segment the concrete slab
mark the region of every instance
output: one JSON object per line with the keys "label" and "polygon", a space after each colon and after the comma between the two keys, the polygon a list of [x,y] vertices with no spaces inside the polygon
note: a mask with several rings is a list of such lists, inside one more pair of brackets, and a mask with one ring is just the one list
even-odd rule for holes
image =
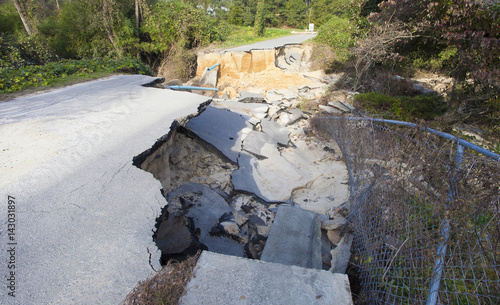
{"label": "concrete slab", "polygon": [[287,89],[278,89],[280,90],[276,90],[275,92],[283,97],[283,99],[287,99],[289,100],[298,98],[298,97],[297,93]]}
{"label": "concrete slab", "polygon": [[319,215],[309,211],[298,208],[281,205],[279,208],[261,257],[262,261],[278,263],[293,266],[297,266],[307,268],[322,269],[321,248],[321,223]]}
{"label": "concrete slab", "polygon": [[219,67],[219,66],[216,67],[210,70],[209,71],[206,67],[200,79],[200,84],[205,85],[209,87],[216,88],[217,86],[217,78]]}
{"label": "concrete slab", "polygon": [[252,126],[244,117],[239,114],[232,112],[216,108],[212,106],[208,106],[204,112],[198,116],[192,119],[186,124],[186,128],[193,132],[202,139],[211,144],[232,161],[236,164],[241,148],[242,142],[248,132],[252,130]]}
{"label": "concrete slab", "polygon": [[335,273],[345,273],[350,259],[351,253],[351,249],[353,238],[353,234],[348,233],[343,236],[339,243],[337,247],[331,251],[332,260],[331,263],[331,267],[329,271]]}
{"label": "concrete slab", "polygon": [[343,111],[338,109],[338,108],[333,107],[324,105],[318,105],[318,106],[320,109],[332,114],[339,114],[343,113]]}
{"label": "concrete slab", "polygon": [[281,157],[278,150],[273,145],[268,145],[262,148],[264,153],[269,158],[264,160],[259,160],[255,157],[243,151],[238,159],[239,169],[233,172],[231,180],[235,190],[253,193],[262,199],[268,202],[284,202],[290,199],[293,190],[305,186],[310,180],[308,174],[298,169],[291,163]]}
{"label": "concrete slab", "polygon": [[262,103],[244,103],[236,101],[230,100],[218,100],[210,104],[214,107],[221,109],[229,110],[244,116],[248,118],[249,122],[254,125],[258,123],[267,116],[267,112],[269,108],[269,105]]}
{"label": "concrete slab", "polygon": [[195,269],[195,274],[186,287],[187,294],[180,300],[180,304],[188,305],[221,304],[277,304],[298,305],[311,304],[346,305],[353,304],[347,276],[343,274],[335,274],[322,270],[309,269],[235,257],[204,251],[201,256]]}
{"label": "concrete slab", "polygon": [[335,101],[330,101],[328,104],[331,106],[336,108],[344,112],[349,112],[352,110],[346,106],[342,103]]}
{"label": "concrete slab", "polygon": [[[140,86],[156,79],[149,76],[125,75],[85,83],[0,103],[0,158],[2,165],[0,179],[0,194],[6,205],[8,196],[15,197],[16,206],[16,240],[19,246],[16,256],[16,298],[11,298],[4,289],[0,296],[0,304],[118,304],[137,283],[153,273],[152,266],[158,270],[160,253],[152,239],[152,228],[166,201],[160,193],[161,185],[152,175],[132,165],[133,157],[150,148],[155,141],[167,133],[174,119],[196,113],[200,104],[207,101],[207,97],[175,91]],[[0,261],[6,262],[7,234],[1,234]],[[7,264],[1,263],[0,276],[8,275]],[[6,211],[0,215],[3,230],[7,215]]]}
{"label": "concrete slab", "polygon": [[284,146],[287,146],[289,141],[289,137],[290,131],[286,128],[283,127],[274,121],[269,119],[262,119],[261,122],[262,131],[269,135],[270,136],[274,139],[280,144]]}
{"label": "concrete slab", "polygon": [[245,91],[241,91],[239,94],[239,102],[261,102],[265,101],[265,100],[264,96],[260,93],[249,92]]}
{"label": "concrete slab", "polygon": [[266,149],[266,145],[270,145],[276,148],[277,144],[277,141],[267,134],[263,132],[251,131],[247,136],[243,142],[243,148],[244,150],[260,157],[268,158],[273,156],[274,154],[272,149]]}

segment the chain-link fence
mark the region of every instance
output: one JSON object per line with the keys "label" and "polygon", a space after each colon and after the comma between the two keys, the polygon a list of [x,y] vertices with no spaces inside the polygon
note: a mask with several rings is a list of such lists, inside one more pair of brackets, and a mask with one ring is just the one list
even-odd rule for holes
{"label": "chain-link fence", "polygon": [[359,270],[361,283],[360,301],[370,304],[500,304],[500,161],[491,153],[489,158],[473,149],[466,148],[456,139],[446,139],[421,128],[374,122],[369,120],[330,118],[317,118],[312,121],[316,129],[332,136],[338,143],[344,155],[349,172],[351,193],[348,224],[354,235],[353,249],[354,265]]}

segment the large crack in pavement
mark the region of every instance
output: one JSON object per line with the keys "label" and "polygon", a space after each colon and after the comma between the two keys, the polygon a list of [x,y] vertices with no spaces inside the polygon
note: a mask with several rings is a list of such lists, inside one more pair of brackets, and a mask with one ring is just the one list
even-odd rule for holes
{"label": "large crack in pavement", "polygon": [[[197,114],[179,120],[172,124],[171,130],[151,148],[134,159],[134,165],[153,174],[162,184],[162,193],[168,202],[157,221],[154,237],[155,242],[162,251],[162,265],[172,258],[181,259],[202,249],[220,253],[259,259],[272,225],[279,204],[293,205],[319,213],[325,222],[335,216],[333,210],[348,200],[347,173],[336,143],[315,136],[309,124],[310,113],[299,110],[297,106],[301,101],[297,94],[306,88],[296,88],[297,92],[282,90],[281,95],[286,98],[269,100],[261,96],[248,97],[248,93],[240,92],[240,100],[214,99],[210,104],[200,108]],[[329,268],[331,244],[324,251],[324,268]]]}

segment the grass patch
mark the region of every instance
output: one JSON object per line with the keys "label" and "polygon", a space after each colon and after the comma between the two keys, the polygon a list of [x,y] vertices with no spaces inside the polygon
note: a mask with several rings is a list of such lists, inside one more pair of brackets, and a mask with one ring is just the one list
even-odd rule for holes
{"label": "grass patch", "polygon": [[200,255],[200,251],[195,255],[190,257],[186,260],[181,262],[171,261],[152,278],[138,284],[127,296],[121,305],[154,305],[158,304],[171,305],[176,305],[181,297],[185,294],[185,287],[193,275],[193,271]]}
{"label": "grass patch", "polygon": [[88,74],[84,76],[72,75],[62,78],[53,80],[49,85],[45,86],[37,86],[25,87],[19,91],[14,91],[10,92],[0,93],[0,102],[8,101],[23,96],[28,95],[47,90],[53,89],[60,88],[80,83],[86,82],[98,79],[108,77],[119,74],[115,72],[94,72]]}
{"label": "grass patch", "polygon": [[270,39],[291,35],[292,29],[266,28],[264,32],[264,36],[255,36],[253,32],[253,27],[239,26],[231,26],[226,37],[224,41],[216,45],[216,47],[225,48],[233,47],[243,45],[250,44]]}
{"label": "grass patch", "polygon": [[395,97],[380,93],[374,92],[366,93],[357,94],[354,99],[355,105],[357,108],[364,109],[374,114],[382,115],[383,118],[393,119],[405,121],[414,121],[417,119],[432,120],[437,116],[444,114],[446,110],[446,105],[442,98],[438,96],[429,96],[425,95],[413,96],[399,96]]}
{"label": "grass patch", "polygon": [[152,75],[151,69],[140,61],[136,59],[104,60],[97,59],[90,60],[63,60],[56,62],[51,62],[44,65],[33,65],[21,67],[7,68],[0,68],[0,97],[3,98],[3,94],[21,91],[21,90],[38,91],[31,89],[36,88],[44,89],[51,87],[62,86],[118,73],[127,74],[141,74]]}

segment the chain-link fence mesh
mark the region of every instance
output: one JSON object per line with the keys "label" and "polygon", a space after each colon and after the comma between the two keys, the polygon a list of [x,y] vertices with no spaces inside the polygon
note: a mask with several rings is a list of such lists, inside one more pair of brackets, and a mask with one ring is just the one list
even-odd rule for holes
{"label": "chain-link fence mesh", "polygon": [[451,141],[415,128],[355,120],[317,118],[312,121],[315,128],[333,137],[338,143],[344,155],[349,172],[351,193],[349,225],[354,235],[353,250],[354,264],[360,271],[361,289],[360,301],[370,304],[500,304],[500,163],[467,149],[456,157],[457,141]]}

